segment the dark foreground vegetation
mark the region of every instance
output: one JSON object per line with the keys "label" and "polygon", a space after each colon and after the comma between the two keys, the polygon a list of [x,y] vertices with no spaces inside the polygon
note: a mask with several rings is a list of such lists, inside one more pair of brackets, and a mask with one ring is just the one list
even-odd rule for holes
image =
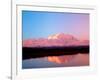
{"label": "dark foreground vegetation", "polygon": [[72,55],[80,53],[83,54],[88,54],[89,52],[89,46],[71,46],[69,47],[34,47],[36,48],[28,47],[22,47],[22,55],[23,59],[37,58],[41,57],[54,56],[68,55]]}

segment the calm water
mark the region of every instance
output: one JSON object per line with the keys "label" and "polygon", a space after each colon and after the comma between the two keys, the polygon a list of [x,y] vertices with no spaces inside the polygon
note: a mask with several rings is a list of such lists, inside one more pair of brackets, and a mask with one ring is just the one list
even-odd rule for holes
{"label": "calm water", "polygon": [[23,69],[38,68],[43,68],[58,67],[65,67],[80,66],[88,66],[89,64],[89,54],[78,54],[74,55],[70,55],[66,56],[68,55],[64,56],[60,56],[58,57],[59,56],[48,57],[38,58],[23,60],[22,63],[22,67]]}

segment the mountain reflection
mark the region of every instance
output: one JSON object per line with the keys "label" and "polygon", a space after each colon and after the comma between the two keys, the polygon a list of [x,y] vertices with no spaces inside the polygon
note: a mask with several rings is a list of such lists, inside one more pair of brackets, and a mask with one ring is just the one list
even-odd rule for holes
{"label": "mountain reflection", "polygon": [[38,68],[45,68],[60,67],[67,67],[82,66],[89,66],[89,54],[88,53],[86,54],[82,54],[81,53],[74,55],[70,55],[58,56],[54,56],[50,57],[49,55],[49,57],[35,58],[27,59],[22,61],[22,67],[23,69]]}
{"label": "mountain reflection", "polygon": [[75,55],[66,55],[68,56],[64,55],[66,56],[54,56],[46,58],[49,60],[47,61],[58,63],[58,64],[67,63],[75,57]]}

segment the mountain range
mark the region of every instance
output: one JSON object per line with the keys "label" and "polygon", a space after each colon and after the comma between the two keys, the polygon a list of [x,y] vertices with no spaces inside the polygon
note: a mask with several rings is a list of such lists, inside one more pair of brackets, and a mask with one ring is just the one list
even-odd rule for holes
{"label": "mountain range", "polygon": [[23,40],[22,44],[23,42],[23,47],[46,47],[59,46],[76,46],[85,45],[89,45],[89,40],[79,40],[73,36],[69,34],[59,33],[57,34],[51,35],[46,38],[30,39],[24,40]]}

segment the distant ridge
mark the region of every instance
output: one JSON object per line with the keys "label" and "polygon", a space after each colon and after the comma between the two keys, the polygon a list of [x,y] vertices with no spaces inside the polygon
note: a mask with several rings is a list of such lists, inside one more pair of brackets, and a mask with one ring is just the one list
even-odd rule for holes
{"label": "distant ridge", "polygon": [[23,59],[37,58],[42,57],[54,56],[67,55],[74,55],[79,53],[84,54],[88,54],[89,52],[89,46],[69,46],[71,47],[67,46],[69,47],[34,47],[36,48],[30,47],[24,47],[22,48],[23,54]]}

